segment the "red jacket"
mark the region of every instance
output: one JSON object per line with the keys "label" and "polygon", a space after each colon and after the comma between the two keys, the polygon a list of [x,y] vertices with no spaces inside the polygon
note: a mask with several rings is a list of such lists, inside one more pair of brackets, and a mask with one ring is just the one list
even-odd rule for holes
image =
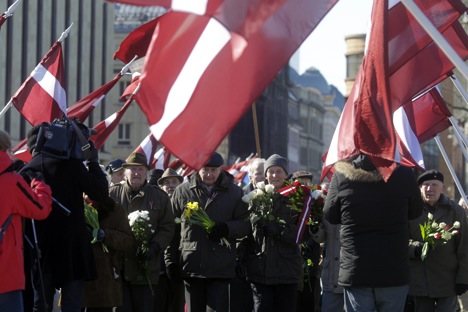
{"label": "red jacket", "polygon": [[0,289],[0,293],[4,293],[25,288],[25,278],[24,271],[22,217],[36,219],[45,219],[50,213],[52,204],[51,191],[50,187],[42,181],[33,180],[30,187],[21,176],[14,172],[7,171],[12,162],[9,156],[4,152],[0,150],[0,184],[2,188],[0,194],[0,226],[1,228],[11,213],[13,216],[11,221],[5,232],[3,239],[0,243],[0,274],[1,278]]}

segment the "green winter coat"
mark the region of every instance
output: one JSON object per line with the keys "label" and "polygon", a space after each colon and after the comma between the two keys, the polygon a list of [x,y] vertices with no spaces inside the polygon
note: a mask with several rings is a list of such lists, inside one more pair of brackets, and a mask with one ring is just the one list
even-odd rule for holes
{"label": "green winter coat", "polygon": [[[145,210],[149,211],[150,223],[155,232],[150,242],[155,243],[162,252],[169,244],[173,235],[175,224],[169,197],[166,193],[157,187],[146,183],[135,196],[131,199],[132,189],[126,181],[125,183],[115,185],[110,188],[110,197],[113,199],[126,210],[127,215],[135,211],[141,211]],[[135,243],[129,251],[125,252],[123,274],[126,281],[137,284],[148,284],[147,277],[142,273],[141,264],[136,255],[137,246]],[[149,260],[149,277],[152,284],[157,284],[159,280],[160,268],[160,258],[161,252]]]}
{"label": "green winter coat", "polygon": [[[181,218],[180,231],[176,231],[173,242],[166,252],[166,265],[176,264],[180,266],[183,277],[210,278],[231,278],[235,277],[236,253],[236,238],[241,238],[248,234],[249,226],[247,219],[247,206],[242,200],[243,193],[242,189],[233,183],[232,175],[226,172],[221,172],[213,188],[211,196],[209,196],[203,186],[198,173],[191,175],[188,182],[182,184],[177,187],[172,197],[172,202],[175,216]],[[188,202],[198,202],[199,205],[215,223],[225,222],[230,232],[226,238],[230,243],[230,247],[222,246],[219,241],[209,240],[207,231],[199,225],[191,225],[183,215]]]}
{"label": "green winter coat", "polygon": [[[425,296],[433,298],[456,296],[455,287],[457,283],[464,284],[468,284],[468,224],[466,215],[464,209],[446,196],[442,194],[439,200],[438,206],[434,211],[429,211],[428,207],[424,207],[424,213],[417,219],[410,222],[410,274],[411,278],[409,294],[416,296]],[[453,237],[444,245],[439,245],[433,250],[429,251],[426,259],[423,262],[420,257],[415,257],[414,250],[416,246],[422,244],[422,240],[419,225],[427,221],[428,212],[432,213],[435,222],[439,223],[443,222],[451,226],[456,221],[460,222],[459,234]]]}

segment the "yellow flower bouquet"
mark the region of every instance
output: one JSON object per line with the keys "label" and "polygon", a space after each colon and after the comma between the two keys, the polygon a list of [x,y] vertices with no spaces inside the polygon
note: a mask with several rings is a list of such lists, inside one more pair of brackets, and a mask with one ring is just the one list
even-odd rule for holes
{"label": "yellow flower bouquet", "polygon": [[[202,227],[209,233],[216,223],[209,217],[205,210],[199,207],[198,202],[189,202],[186,207],[184,211],[183,215],[191,225],[197,225]],[[230,247],[229,241],[224,237],[221,240],[220,244],[225,246]]]}

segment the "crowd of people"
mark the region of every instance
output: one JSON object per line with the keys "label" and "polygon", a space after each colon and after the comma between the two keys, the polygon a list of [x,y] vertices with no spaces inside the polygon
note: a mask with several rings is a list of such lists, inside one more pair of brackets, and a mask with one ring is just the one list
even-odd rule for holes
{"label": "crowd of people", "polygon": [[[235,312],[346,311],[372,312],[417,311],[459,311],[457,297],[468,290],[468,224],[465,210],[444,193],[444,175],[432,169],[418,175],[411,169],[400,165],[386,182],[366,155],[361,154],[335,164],[332,181],[318,187],[328,190],[319,224],[309,225],[300,236],[299,223],[302,215],[290,198],[279,194],[294,181],[312,187],[313,175],[305,170],[290,172],[287,158],[277,154],[252,160],[248,169],[249,183],[242,188],[234,183],[234,177],[222,168],[227,164],[221,154],[215,152],[201,169],[184,178],[171,168],[164,170],[150,169],[145,155],[135,152],[124,159],[116,159],[103,166],[99,164],[98,151],[91,145],[88,159],[55,157],[38,151],[40,125],[28,132],[28,147],[32,155],[31,161],[20,168],[14,164],[10,154],[11,142],[7,133],[0,131],[0,180],[5,190],[1,193],[0,226],[0,311],[23,312],[52,312],[56,291],[60,291],[59,308],[66,312],[172,312],[231,311]],[[420,228],[426,224],[434,230],[449,233],[440,237],[432,233],[432,245]],[[260,215],[255,199],[263,196],[268,199]],[[92,227],[88,219],[94,210],[98,227]]]}

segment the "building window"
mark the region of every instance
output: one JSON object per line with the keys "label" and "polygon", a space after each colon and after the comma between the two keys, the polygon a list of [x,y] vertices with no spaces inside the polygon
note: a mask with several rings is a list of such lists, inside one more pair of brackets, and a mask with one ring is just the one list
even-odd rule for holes
{"label": "building window", "polygon": [[130,124],[128,123],[118,124],[118,145],[130,145],[130,136],[131,138]]}

